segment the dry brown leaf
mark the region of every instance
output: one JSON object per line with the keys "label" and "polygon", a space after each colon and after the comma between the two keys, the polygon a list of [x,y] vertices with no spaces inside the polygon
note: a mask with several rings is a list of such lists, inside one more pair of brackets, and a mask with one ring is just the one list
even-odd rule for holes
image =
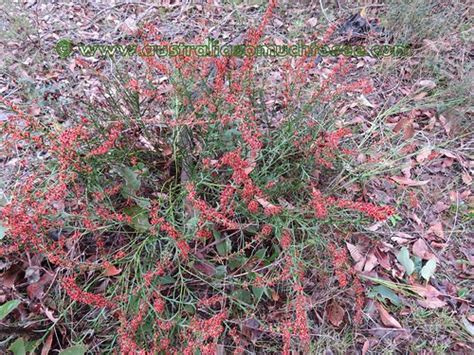
{"label": "dry brown leaf", "polygon": [[425,147],[418,153],[416,157],[416,161],[420,164],[428,158],[432,152],[432,149],[428,147]]}
{"label": "dry brown leaf", "polygon": [[264,209],[268,208],[272,208],[276,207],[276,206],[264,199],[259,197],[256,197],[255,199]]}
{"label": "dry brown leaf", "polygon": [[442,239],[445,239],[445,235],[443,229],[442,224],[441,222],[437,222],[433,224],[430,227],[427,232],[428,234],[432,233]]}
{"label": "dry brown leaf", "polygon": [[55,317],[54,316],[53,311],[52,311],[46,307],[42,307],[42,310],[43,312],[50,321],[51,319],[51,322],[55,323],[60,319]]}
{"label": "dry brown leaf", "polygon": [[369,253],[367,257],[367,260],[364,267],[364,272],[369,272],[373,270],[379,263],[378,259],[377,258],[374,253]]}
{"label": "dry brown leaf", "polygon": [[358,247],[354,245],[347,242],[346,243],[347,249],[348,249],[351,256],[354,260],[356,262],[358,262],[362,260],[364,256],[363,256]]}
{"label": "dry brown leaf", "polygon": [[254,342],[258,339],[262,332],[260,329],[260,323],[254,318],[250,318],[241,323],[241,329],[243,335],[244,335],[253,342]]}
{"label": "dry brown leaf", "polygon": [[254,170],[256,166],[256,162],[254,161],[250,161],[250,163],[248,167],[242,170],[244,171],[246,175],[248,175]]}
{"label": "dry brown leaf", "polygon": [[380,303],[376,303],[376,306],[380,316],[380,318],[383,324],[388,327],[401,328],[402,328],[401,324],[392,316],[388,313],[388,312]]}
{"label": "dry brown leaf", "polygon": [[396,243],[401,245],[406,244],[410,242],[410,240],[404,238],[396,237],[391,237],[391,240]]}
{"label": "dry brown leaf", "polygon": [[428,247],[424,240],[420,238],[413,244],[412,249],[413,253],[420,258],[425,260],[429,260],[435,258],[436,260],[436,258],[433,253],[430,252]]}
{"label": "dry brown leaf", "polygon": [[375,251],[376,256],[379,263],[384,269],[389,270],[391,269],[390,258],[388,254],[384,252],[377,248]]}
{"label": "dry brown leaf", "polygon": [[122,269],[119,269],[117,268],[113,265],[109,263],[106,263],[108,264],[104,266],[104,275],[109,277],[114,276],[115,276],[121,273]]}
{"label": "dry brown leaf", "polygon": [[430,80],[420,80],[418,83],[419,86],[424,87],[428,89],[432,89],[436,87],[436,83],[434,81]]}
{"label": "dry brown leaf", "polygon": [[425,286],[416,284],[411,286],[413,291],[424,298],[423,300],[418,300],[418,302],[421,306],[425,308],[432,309],[443,307],[447,305],[447,303],[439,298],[442,294],[435,288],[429,284]]}
{"label": "dry brown leaf", "polygon": [[425,308],[432,309],[440,308],[446,306],[447,304],[446,302],[441,300],[438,298],[429,298],[431,299],[419,300],[416,302],[421,306]]}
{"label": "dry brown leaf", "polygon": [[403,177],[392,176],[391,179],[396,182],[402,185],[413,186],[420,186],[425,185],[431,180],[418,181]]}
{"label": "dry brown leaf", "polygon": [[28,109],[30,115],[37,116],[41,113],[41,111],[40,107],[36,104],[32,104],[29,109],[29,111]]}
{"label": "dry brown leaf", "polygon": [[415,213],[412,213],[410,217],[421,227],[423,226],[423,222],[422,221]]}
{"label": "dry brown leaf", "polygon": [[216,274],[216,270],[214,266],[211,264],[207,262],[201,261],[196,261],[193,266],[194,268],[195,269],[204,274],[208,276],[212,276]]}
{"label": "dry brown leaf", "polygon": [[370,347],[370,341],[368,340],[366,340],[363,345],[362,350],[362,355],[366,355]]}
{"label": "dry brown leaf", "polygon": [[395,235],[401,238],[408,239],[413,239],[416,237],[414,237],[409,234],[402,232],[396,232]]}
{"label": "dry brown leaf", "polygon": [[437,289],[430,285],[422,286],[424,285],[421,285],[415,284],[411,286],[412,290],[419,295],[426,298],[434,298],[440,296],[441,294]]}
{"label": "dry brown leaf", "polygon": [[328,305],[328,306],[326,310],[327,315],[330,322],[330,323],[336,327],[338,327],[342,324],[344,316],[344,310],[337,302],[333,302]]}
{"label": "dry brown leaf", "polygon": [[376,222],[376,223],[366,228],[368,230],[374,232],[378,230],[383,224],[383,222]]}
{"label": "dry brown leaf", "polygon": [[393,130],[394,130],[395,134],[403,130],[403,135],[405,139],[413,138],[414,134],[413,119],[407,117],[400,119],[400,120],[395,126]]}
{"label": "dry brown leaf", "polygon": [[423,98],[427,96],[428,93],[426,92],[422,92],[418,94],[413,97],[414,102],[415,101],[419,101],[423,99]]}
{"label": "dry brown leaf", "polygon": [[316,26],[318,22],[318,18],[317,17],[313,17],[309,19],[306,22],[309,26],[314,27]]}
{"label": "dry brown leaf", "polygon": [[473,180],[469,173],[466,172],[461,175],[463,181],[466,185],[470,185],[472,184],[472,180]]}
{"label": "dry brown leaf", "polygon": [[366,106],[372,108],[376,107],[362,94],[358,97],[358,101],[361,105]]}
{"label": "dry brown leaf", "polygon": [[48,355],[51,348],[53,337],[54,332],[52,331],[51,330],[48,336],[44,342],[43,345],[41,352],[41,355]]}

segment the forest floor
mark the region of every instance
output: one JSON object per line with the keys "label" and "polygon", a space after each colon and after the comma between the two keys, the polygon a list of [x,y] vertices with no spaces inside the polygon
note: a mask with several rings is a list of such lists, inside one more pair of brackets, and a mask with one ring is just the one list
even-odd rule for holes
{"label": "forest floor", "polygon": [[[472,92],[473,29],[467,2],[427,0],[374,2],[281,1],[275,6],[262,1],[213,1],[193,4],[168,1],[143,3],[0,1],[0,164],[0,349],[16,354],[151,353],[288,353],[292,350],[307,353],[472,353],[474,344],[473,281],[474,274],[472,169],[474,150]],[[141,41],[147,34],[149,43],[200,43],[209,37],[234,46],[254,40],[278,46],[313,42],[371,48],[408,44],[408,52],[403,55],[261,57],[247,63],[242,57],[227,61],[193,57],[175,58],[87,55],[78,51],[77,44],[124,44]],[[57,42],[70,40],[75,51],[62,58]],[[262,33],[248,32],[262,25]]]}

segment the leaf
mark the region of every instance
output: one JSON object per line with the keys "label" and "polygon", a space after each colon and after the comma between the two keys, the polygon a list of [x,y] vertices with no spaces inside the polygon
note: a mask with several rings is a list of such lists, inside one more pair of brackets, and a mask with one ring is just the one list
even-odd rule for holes
{"label": "leaf", "polygon": [[435,271],[436,267],[436,259],[430,259],[422,268],[420,273],[423,278],[427,281],[432,277]]}
{"label": "leaf", "polygon": [[414,262],[410,258],[408,249],[406,247],[402,248],[397,256],[397,260],[401,263],[405,270],[408,275],[412,274],[415,268]]}
{"label": "leaf", "polygon": [[175,284],[176,282],[176,281],[172,276],[166,275],[157,278],[158,282],[160,285],[164,285]]}
{"label": "leaf", "polygon": [[388,313],[388,312],[380,303],[376,303],[376,306],[380,316],[380,318],[383,324],[388,327],[398,328],[402,328],[401,324],[392,316]]}
{"label": "leaf", "polygon": [[86,353],[87,349],[87,347],[83,345],[76,345],[60,351],[59,355],[83,355]]}
{"label": "leaf", "polygon": [[41,353],[40,355],[48,355],[52,345],[53,335],[54,334],[53,331],[51,331],[45,341],[42,348]]}
{"label": "leaf", "polygon": [[420,238],[413,244],[412,248],[413,254],[424,260],[434,259],[434,255],[428,250],[428,247],[424,240]]}
{"label": "leaf", "polygon": [[2,225],[0,223],[0,240],[4,238],[6,233],[6,228]]}
{"label": "leaf", "polygon": [[327,315],[328,319],[331,323],[333,326],[338,327],[342,324],[344,316],[344,310],[337,302],[333,302],[331,303],[330,303],[326,310]]}
{"label": "leaf", "polygon": [[407,117],[400,119],[393,129],[395,133],[397,133],[403,130],[403,135],[404,139],[408,140],[414,136],[414,132],[413,119],[411,119]]}
{"label": "leaf", "polygon": [[235,269],[244,265],[247,261],[249,259],[244,256],[240,255],[236,255],[236,256],[231,258],[228,263],[228,264],[231,269]]}
{"label": "leaf", "polygon": [[429,298],[431,299],[419,300],[418,299],[418,304],[425,308],[432,309],[440,308],[446,306],[447,304],[446,302],[437,298]]}
{"label": "leaf", "polygon": [[373,254],[372,252],[368,254],[367,259],[365,263],[364,270],[364,272],[369,272],[373,270],[378,264],[379,266],[379,262],[377,258],[374,253]]}
{"label": "leaf", "polygon": [[419,86],[429,89],[432,89],[436,87],[436,83],[434,81],[430,80],[420,80],[418,83]]}
{"label": "leaf", "polygon": [[391,179],[396,182],[402,185],[411,186],[419,186],[426,185],[430,180],[419,181],[413,180],[409,178],[396,176],[392,176]]}
{"label": "leaf", "polygon": [[252,291],[256,299],[259,300],[261,299],[265,291],[265,288],[261,287],[258,287],[252,286]]}
{"label": "leaf", "polygon": [[122,166],[116,168],[117,173],[125,180],[125,185],[122,190],[126,197],[133,196],[139,189],[141,185],[140,181],[137,174],[130,168],[128,167]]}
{"label": "leaf", "polygon": [[18,300],[12,300],[10,301],[9,301],[0,306],[0,320],[2,320],[11,312],[22,302]]}
{"label": "leaf", "polygon": [[384,299],[388,299],[392,303],[397,306],[401,305],[401,301],[397,294],[387,287],[382,285],[380,285],[373,288],[374,293],[375,292],[379,295]]}
{"label": "leaf", "polygon": [[474,336],[474,327],[464,316],[462,319],[462,322],[467,332],[472,336]]}
{"label": "leaf", "polygon": [[376,107],[362,94],[358,97],[358,101],[361,105],[366,106],[372,108]]}
{"label": "leaf", "polygon": [[22,337],[19,338],[18,338],[9,346],[8,350],[10,350],[13,354],[14,355],[25,355],[28,353],[33,354],[36,349],[41,343],[42,339],[34,340],[26,340]]}
{"label": "leaf", "polygon": [[132,226],[139,232],[144,232],[150,229],[151,228],[151,224],[149,222],[148,216],[148,212],[144,209],[139,206],[132,206],[124,209],[124,213],[132,218]]}
{"label": "leaf", "polygon": [[24,340],[21,336],[20,338],[18,338],[12,343],[8,349],[9,350],[14,354],[12,355],[26,355],[25,341]]}
{"label": "leaf", "polygon": [[109,277],[114,276],[115,276],[121,273],[122,269],[119,269],[110,263],[107,263],[104,267],[104,275]]}
{"label": "leaf", "polygon": [[427,232],[428,234],[432,233],[442,239],[445,239],[445,237],[442,224],[441,222],[436,222],[429,228]]}
{"label": "leaf", "polygon": [[133,199],[136,203],[139,206],[145,209],[149,209],[151,207],[151,203],[149,199],[147,198],[137,197],[133,197]]}
{"label": "leaf", "polygon": [[352,258],[353,258],[355,262],[358,262],[363,259],[363,256],[358,247],[354,245],[347,242],[346,241],[346,246]]}
{"label": "leaf", "polygon": [[258,197],[255,198],[255,199],[264,209],[271,208],[275,208],[277,207],[273,204],[262,198]]}
{"label": "leaf", "polygon": [[430,155],[432,151],[432,149],[428,147],[425,147],[418,153],[416,157],[416,161],[420,164],[427,159]]}
{"label": "leaf", "polygon": [[232,296],[244,303],[250,305],[253,303],[253,299],[252,294],[250,291],[242,289],[239,289],[232,292]]}
{"label": "leaf", "polygon": [[214,230],[213,233],[215,239],[217,243],[216,246],[217,252],[222,256],[227,256],[230,252],[232,247],[230,239],[228,237],[222,238],[219,232],[218,232]]}
{"label": "leaf", "polygon": [[196,261],[193,266],[196,270],[208,276],[212,276],[216,274],[216,268],[211,264],[207,262],[201,261]]}
{"label": "leaf", "polygon": [[433,309],[441,307],[446,306],[447,303],[437,297],[443,295],[436,289],[430,285],[423,286],[415,284],[411,286],[411,290],[421,296],[425,298],[424,300],[419,300],[418,302],[423,308]]}
{"label": "leaf", "polygon": [[424,285],[421,285],[415,284],[410,287],[412,291],[423,297],[428,298],[434,298],[439,296],[442,295],[437,289],[430,285],[422,286]]}

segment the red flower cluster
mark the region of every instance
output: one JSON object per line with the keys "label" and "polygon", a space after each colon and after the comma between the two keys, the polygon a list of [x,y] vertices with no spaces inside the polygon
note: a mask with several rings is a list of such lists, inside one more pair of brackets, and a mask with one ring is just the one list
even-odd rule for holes
{"label": "red flower cluster", "polygon": [[97,307],[102,308],[108,308],[112,309],[115,308],[115,304],[104,297],[100,295],[84,291],[78,287],[75,281],[75,278],[71,276],[63,278],[61,283],[68,296],[75,301]]}
{"label": "red flower cluster", "polygon": [[280,244],[283,250],[284,250],[288,249],[291,246],[292,242],[292,236],[289,230],[285,229],[282,233],[280,239]]}
{"label": "red flower cluster", "polygon": [[294,325],[293,329],[295,334],[300,338],[300,340],[304,347],[308,347],[310,340],[310,334],[308,326],[308,320],[307,313],[305,307],[307,301],[301,286],[294,287],[297,293],[295,301],[295,312],[296,316]]}
{"label": "red flower cluster", "polygon": [[239,229],[238,223],[229,220],[226,216],[207,205],[207,203],[201,199],[198,198],[194,187],[195,186],[190,183],[185,186],[188,192],[188,198],[194,207],[201,213],[200,217],[205,220],[221,225],[229,229]]}
{"label": "red flower cluster", "polygon": [[347,277],[347,273],[345,269],[348,259],[346,249],[342,248],[336,249],[335,245],[331,244],[327,247],[331,256],[335,274],[338,280],[340,287],[346,287],[348,283]]}
{"label": "red flower cluster", "polygon": [[222,323],[227,319],[228,315],[226,310],[221,312],[206,320],[199,319],[195,318],[191,321],[190,325],[190,329],[195,333],[200,333],[204,342],[210,338],[216,340],[220,336],[224,329]]}
{"label": "red flower cluster", "polygon": [[338,199],[334,197],[324,197],[319,190],[313,188],[311,204],[315,212],[315,216],[318,218],[324,218],[328,216],[327,207],[331,206],[335,206],[339,208],[353,210],[361,212],[378,221],[383,221],[395,213],[394,207],[388,206],[379,206],[369,203],[352,201],[344,199]]}
{"label": "red flower cluster", "polygon": [[106,141],[100,146],[92,150],[88,155],[88,156],[92,156],[103,155],[105,154],[113,148],[115,144],[123,129],[123,123],[121,122],[115,122],[112,126],[109,133]]}

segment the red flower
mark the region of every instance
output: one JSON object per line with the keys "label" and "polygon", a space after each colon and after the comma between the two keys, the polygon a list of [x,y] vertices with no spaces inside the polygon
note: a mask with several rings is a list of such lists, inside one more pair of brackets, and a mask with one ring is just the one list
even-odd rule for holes
{"label": "red flower", "polygon": [[86,304],[102,308],[115,308],[115,304],[104,297],[103,296],[87,292],[80,289],[75,282],[75,278],[71,276],[63,278],[62,285],[69,297],[75,301]]}
{"label": "red flower", "polygon": [[250,213],[254,214],[258,212],[259,208],[259,203],[257,201],[253,200],[248,203],[247,207]]}
{"label": "red flower", "polygon": [[280,244],[283,250],[285,250],[289,248],[291,246],[292,242],[292,237],[291,233],[287,230],[286,229],[282,232],[280,240]]}

